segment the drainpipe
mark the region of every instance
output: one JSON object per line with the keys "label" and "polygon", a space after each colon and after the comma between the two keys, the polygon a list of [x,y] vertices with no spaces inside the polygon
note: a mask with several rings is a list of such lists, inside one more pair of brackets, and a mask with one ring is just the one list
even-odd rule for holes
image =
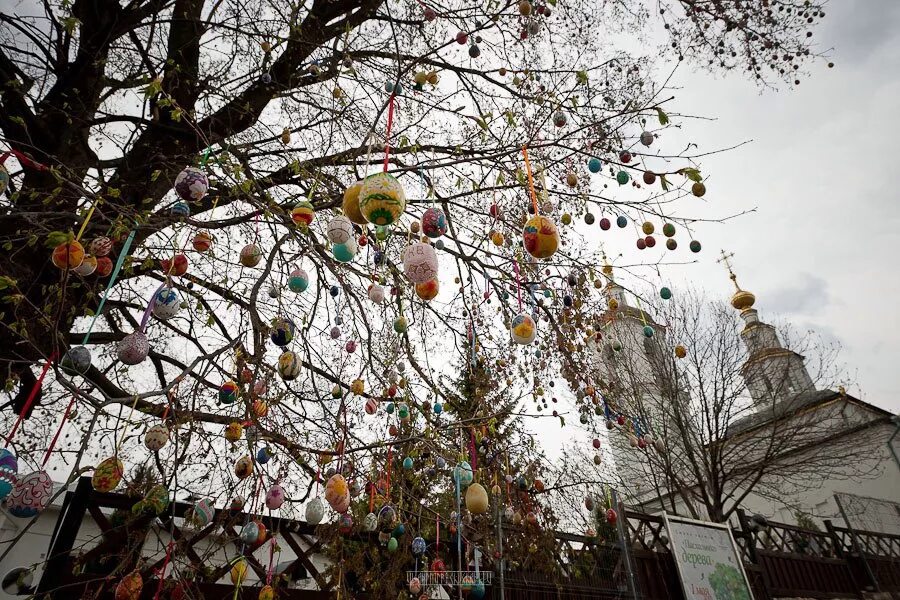
{"label": "drainpipe", "polygon": [[892,435],[888,440],[887,444],[890,450],[895,462],[900,470],[900,456],[898,456],[897,450],[894,448],[893,441],[896,436],[900,433],[900,415],[894,415],[890,421],[895,424],[895,429]]}

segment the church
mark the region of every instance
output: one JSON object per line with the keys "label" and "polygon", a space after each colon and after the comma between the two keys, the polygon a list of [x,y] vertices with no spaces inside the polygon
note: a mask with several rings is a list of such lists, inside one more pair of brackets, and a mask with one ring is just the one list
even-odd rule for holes
{"label": "church", "polygon": [[[735,289],[728,306],[695,296],[681,301],[660,303],[659,323],[614,279],[612,266],[605,266],[607,305],[603,335],[595,343],[595,377],[605,383],[608,438],[620,490],[627,504],[641,512],[678,514],[698,519],[736,522],[738,510],[780,522],[821,527],[822,519],[834,519],[859,529],[900,534],[900,418],[847,393],[843,387],[826,383],[820,374],[811,375],[805,356],[783,342],[778,330],[760,318],[753,293],[741,288],[724,252],[723,257]],[[823,349],[808,345],[801,350],[813,354]]]}

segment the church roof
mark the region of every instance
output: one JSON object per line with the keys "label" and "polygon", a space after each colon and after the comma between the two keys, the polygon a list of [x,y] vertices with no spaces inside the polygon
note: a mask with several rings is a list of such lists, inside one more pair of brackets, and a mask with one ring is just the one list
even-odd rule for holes
{"label": "church roof", "polygon": [[822,404],[843,396],[849,400],[859,404],[871,411],[877,412],[881,416],[890,416],[889,412],[873,405],[855,398],[839,391],[829,390],[811,390],[780,401],[768,408],[761,409],[751,414],[741,418],[728,425],[725,437],[730,437],[793,414],[800,410]]}

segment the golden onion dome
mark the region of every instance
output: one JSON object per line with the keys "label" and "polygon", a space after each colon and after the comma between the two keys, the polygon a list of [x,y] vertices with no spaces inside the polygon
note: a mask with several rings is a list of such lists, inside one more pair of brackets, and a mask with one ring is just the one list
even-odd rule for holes
{"label": "golden onion dome", "polygon": [[743,310],[751,308],[754,304],[756,299],[754,294],[748,291],[739,289],[731,298],[731,304],[735,309],[743,311]]}

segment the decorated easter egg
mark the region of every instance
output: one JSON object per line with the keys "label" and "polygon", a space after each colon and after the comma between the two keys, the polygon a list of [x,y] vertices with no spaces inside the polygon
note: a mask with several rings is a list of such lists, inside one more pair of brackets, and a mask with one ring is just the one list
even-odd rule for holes
{"label": "decorated easter egg", "polygon": [[206,195],[209,185],[208,179],[204,172],[194,167],[185,167],[178,175],[175,180],[174,188],[178,196],[184,200],[200,200]]}
{"label": "decorated easter egg", "polygon": [[660,290],[660,297],[666,300],[671,299],[672,295],[672,294],[671,290],[667,287],[662,287]]}
{"label": "decorated easter egg", "polygon": [[154,452],[158,451],[164,447],[169,440],[169,430],[164,424],[159,424],[149,427],[145,433],[144,440],[145,447]]}
{"label": "decorated easter egg", "polygon": [[160,267],[165,275],[182,276],[187,272],[189,264],[187,257],[183,254],[177,254],[171,259],[164,259],[160,261]]}
{"label": "decorated easter egg", "polygon": [[689,249],[694,253],[698,253],[702,250],[700,241],[695,240],[691,240],[689,244]]}
{"label": "decorated easter egg", "polygon": [[368,223],[361,211],[359,197],[363,182],[359,181],[347,188],[343,196],[342,210],[345,216],[349,218],[352,222],[362,225],[366,225]]}
{"label": "decorated easter egg", "polygon": [[114,596],[115,600],[136,600],[140,597],[143,586],[143,580],[139,570],[134,570],[120,580],[116,587]]}
{"label": "decorated easter egg", "polygon": [[438,273],[438,261],[436,253],[433,247],[429,244],[418,242],[409,246],[404,250],[403,259],[404,272],[409,280],[415,284],[428,282],[436,278]]}
{"label": "decorated easter egg", "polygon": [[96,271],[98,262],[96,257],[86,253],[81,263],[81,264],[74,268],[75,273],[82,277],[88,277]]}
{"label": "decorated easter egg", "polygon": [[[254,415],[258,418],[263,418],[268,415],[269,407],[265,401],[261,400],[256,400],[252,406]],[[254,393],[256,393],[256,386],[254,383]]]}
{"label": "decorated easter egg", "polygon": [[52,262],[58,268],[63,270],[74,269],[80,265],[84,259],[85,253],[83,246],[77,241],[73,241],[61,244],[56,247],[52,254]]}
{"label": "decorated easter egg", "polygon": [[403,214],[406,204],[406,198],[402,185],[395,177],[387,173],[377,173],[366,177],[363,181],[359,195],[359,205],[361,214],[367,221],[376,225],[389,225],[393,223]]}
{"label": "decorated easter egg", "polygon": [[446,234],[448,227],[446,216],[441,208],[433,207],[429,207],[423,214],[421,221],[422,232],[430,238],[435,239],[440,237]]}
{"label": "decorated easter egg", "polygon": [[256,457],[256,461],[260,464],[266,464],[270,460],[271,456],[268,447],[261,447],[257,452]]}
{"label": "decorated easter egg", "polygon": [[426,282],[415,284],[415,290],[418,297],[425,301],[429,301],[435,298],[439,292],[439,282],[436,278]]}
{"label": "decorated easter egg", "polygon": [[396,333],[401,334],[405,333],[408,328],[408,322],[406,318],[402,316],[395,318],[393,325],[393,328]]}
{"label": "decorated easter egg", "polygon": [[94,490],[102,493],[114,490],[120,482],[124,473],[124,465],[115,455],[104,460],[96,466],[92,478],[92,486]]}
{"label": "decorated easter egg", "polygon": [[92,240],[89,246],[89,253],[97,257],[105,257],[111,253],[113,244],[110,238],[104,236],[100,236]]}
{"label": "decorated easter egg", "polygon": [[511,324],[510,331],[512,339],[515,343],[526,345],[532,343],[536,337],[536,324],[533,318],[528,313],[520,313],[513,318]]}
{"label": "decorated easter egg", "polygon": [[0,450],[0,500],[8,496],[12,490],[17,478],[18,467],[17,458],[6,448]]}
{"label": "decorated easter egg", "polygon": [[140,363],[147,357],[150,348],[149,341],[145,334],[140,331],[136,331],[128,335],[118,342],[117,347],[117,355],[120,361],[127,365],[135,365]]}
{"label": "decorated easter egg", "polygon": [[170,216],[177,218],[185,218],[189,216],[191,211],[188,203],[184,201],[177,201],[171,206],[169,210]]}
{"label": "decorated easter egg", "polygon": [[208,231],[202,230],[196,233],[192,241],[192,245],[195,251],[202,252],[206,252],[211,248],[213,241],[212,235]]}
{"label": "decorated easter egg", "polygon": [[381,304],[385,300],[385,295],[384,288],[380,285],[376,283],[372,283],[368,288],[368,296],[371,301],[377,304]]}
{"label": "decorated easter egg", "polygon": [[411,544],[411,549],[414,555],[422,555],[426,550],[426,543],[424,539],[420,536],[416,536],[413,540]]}
{"label": "decorated easter egg", "polygon": [[674,349],[674,353],[677,358],[682,358],[686,357],[687,352],[685,347],[681,345],[676,345]]}
{"label": "decorated easter egg", "polygon": [[484,514],[488,509],[489,502],[487,492],[481,484],[477,483],[473,483],[466,489],[465,499],[466,507],[469,512],[473,514]]}
{"label": "decorated easter egg", "polygon": [[164,287],[156,293],[154,306],[152,311],[154,316],[161,320],[166,320],[176,315],[180,308],[181,300],[177,292],[173,289]]}
{"label": "decorated easter egg", "polygon": [[372,415],[377,412],[378,405],[378,401],[374,398],[367,398],[364,408],[366,414]]}
{"label": "decorated easter egg", "polygon": [[218,401],[223,404],[230,404],[236,401],[238,397],[239,388],[237,383],[231,380],[228,380],[221,385],[218,394]]}
{"label": "decorated easter egg", "polygon": [[104,277],[109,276],[113,269],[113,265],[111,259],[108,257],[97,257],[97,268],[95,272],[98,277]]}
{"label": "decorated easter egg", "polygon": [[474,476],[472,468],[467,461],[460,461],[454,468],[452,472],[453,481],[458,483],[462,487],[468,486],[472,483]]}
{"label": "decorated easter egg", "polygon": [[246,267],[254,267],[258,265],[262,258],[262,250],[255,244],[248,244],[241,249],[239,259],[241,264]]}
{"label": "decorated easter egg", "polygon": [[282,347],[287,346],[293,340],[295,333],[295,325],[293,321],[286,317],[277,317],[273,323],[270,335],[271,341],[276,345]]}
{"label": "decorated easter egg", "polygon": [[279,509],[283,504],[285,500],[285,493],[283,488],[279,484],[275,484],[266,492],[265,500],[266,506],[271,510]]}
{"label": "decorated easter egg", "polygon": [[526,251],[533,256],[540,259],[547,258],[553,255],[556,251],[559,245],[559,235],[555,225],[549,218],[539,215],[530,218],[526,223],[523,232],[523,240]]}
{"label": "decorated easter egg", "polygon": [[245,455],[236,462],[234,468],[235,475],[240,479],[244,479],[252,474],[253,470],[253,462],[251,456]]}
{"label": "decorated easter egg", "polygon": [[89,349],[83,346],[76,346],[69,349],[64,355],[60,363],[60,367],[67,373],[71,375],[86,373],[90,368],[92,360],[91,354]]}
{"label": "decorated easter egg", "polygon": [[257,597],[257,600],[274,600],[275,596],[275,591],[272,586],[267,584],[261,588]]}
{"label": "decorated easter egg", "polygon": [[315,211],[313,205],[307,200],[302,200],[294,206],[291,212],[291,218],[296,225],[302,228],[306,228],[311,224],[315,217]]}
{"label": "decorated easter egg", "polygon": [[349,535],[352,531],[353,525],[353,521],[352,514],[348,512],[341,514],[338,521],[339,531],[342,535]]}
{"label": "decorated easter egg", "polygon": [[295,379],[299,376],[302,364],[298,356],[294,352],[286,351],[279,356],[278,363],[278,371],[281,377],[286,381],[290,381]]}
{"label": "decorated easter egg", "polygon": [[370,512],[366,516],[363,523],[363,527],[365,531],[375,531],[378,525],[378,518],[374,513]]}
{"label": "decorated easter egg", "polygon": [[248,567],[246,560],[242,557],[235,562],[230,571],[230,578],[233,585],[238,586],[242,585],[242,584],[246,578]]}
{"label": "decorated easter egg", "polygon": [[350,240],[355,238],[352,221],[346,216],[339,215],[334,217],[328,222],[326,232],[327,237],[333,244],[345,244]]}
{"label": "decorated easter egg", "polygon": [[705,185],[701,182],[694,182],[692,185],[692,194],[697,197],[701,197],[705,195],[706,191]]}
{"label": "decorated easter egg", "polygon": [[201,499],[194,504],[192,508],[191,520],[199,527],[204,527],[212,521],[215,515],[213,503],[210,499]]}
{"label": "decorated easter egg", "polygon": [[309,278],[307,272],[301,268],[297,268],[290,272],[288,282],[288,286],[291,291],[298,293],[305,291],[309,284]]}
{"label": "decorated easter egg", "polygon": [[349,487],[346,481],[342,475],[338,473],[330,477],[325,487],[325,498],[332,509],[339,513],[343,513],[348,510],[350,501]]}
{"label": "decorated easter egg", "polygon": [[251,545],[255,543],[259,535],[259,530],[258,526],[255,522],[251,521],[245,524],[244,524],[240,532],[239,537],[244,544]]}
{"label": "decorated easter egg", "polygon": [[226,426],[224,436],[228,441],[233,443],[238,441],[241,437],[243,432],[243,427],[241,423],[234,421],[236,422],[232,422]]}
{"label": "decorated easter egg", "polygon": [[431,567],[432,571],[436,573],[442,573],[446,572],[446,566],[443,560],[438,557],[432,562]]}
{"label": "decorated easter egg", "polygon": [[307,522],[312,525],[318,525],[322,520],[324,516],[324,505],[321,499],[315,496],[307,505],[305,511],[305,517]]}
{"label": "decorated easter egg", "polygon": [[358,250],[358,243],[354,238],[350,238],[345,244],[332,244],[332,255],[336,261],[343,263],[351,262],[355,256]]}
{"label": "decorated easter egg", "polygon": [[42,470],[18,478],[13,486],[6,500],[7,508],[12,515],[19,518],[30,518],[38,514],[48,506],[52,496],[52,481],[47,473]]}
{"label": "decorated easter egg", "polygon": [[591,158],[588,162],[588,168],[591,173],[597,173],[601,171],[602,165],[601,161],[597,158]]}
{"label": "decorated easter egg", "polygon": [[408,587],[410,594],[416,595],[420,593],[422,589],[421,580],[417,577],[413,577],[409,582]]}
{"label": "decorated easter egg", "polygon": [[409,470],[413,469],[414,465],[414,460],[410,457],[406,457],[403,462],[402,465],[404,469]]}

